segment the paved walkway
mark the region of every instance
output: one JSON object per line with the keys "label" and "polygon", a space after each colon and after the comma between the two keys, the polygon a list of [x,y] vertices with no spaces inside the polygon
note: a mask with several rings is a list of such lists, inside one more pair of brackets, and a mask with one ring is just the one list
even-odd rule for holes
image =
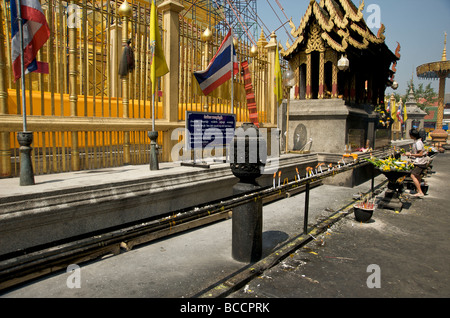
{"label": "paved walkway", "polygon": [[[108,297],[177,298],[216,295],[228,295],[229,299],[235,298],[318,297],[450,297],[450,248],[448,232],[450,220],[447,214],[450,201],[448,182],[450,167],[450,154],[439,154],[435,160],[434,167],[436,173],[427,180],[430,186],[429,194],[423,199],[415,199],[408,208],[399,213],[389,210],[377,210],[371,222],[366,224],[356,222],[352,214],[346,216],[305,246],[292,251],[286,248],[286,243],[299,237],[303,227],[304,193],[265,206],[263,232],[264,248],[264,259],[259,263],[250,265],[234,261],[231,256],[231,220],[223,221],[198,229],[159,240],[122,254],[79,265],[80,288],[69,288],[74,277],[63,271],[8,291],[1,297],[68,297],[80,297],[97,298]],[[354,193],[370,191],[370,181],[352,189],[325,185],[310,190],[310,225],[326,220],[330,215],[339,215],[339,210],[351,203]],[[281,263],[265,270],[254,277],[245,275],[252,272],[252,268],[268,259],[282,259]],[[235,290],[230,282],[237,277],[241,277],[242,288]],[[372,283],[380,283],[381,288],[369,288],[367,284],[369,276]],[[217,286],[229,286],[225,294],[217,293]],[[376,178],[376,185],[385,180],[382,175]],[[376,272],[367,272],[373,263]]]}
{"label": "paved walkway", "polygon": [[445,298],[450,297],[450,239],[449,235],[450,221],[450,190],[448,181],[450,174],[450,153],[438,155],[434,161],[434,174],[427,179],[430,188],[427,196],[423,199],[412,199],[410,206],[397,213],[391,210],[376,210],[370,223],[363,224],[356,222],[352,216],[346,217],[314,241],[293,253],[281,263],[267,271],[230,296],[251,298],[276,297],[284,298],[289,297],[379,297],[396,298],[400,297]]}

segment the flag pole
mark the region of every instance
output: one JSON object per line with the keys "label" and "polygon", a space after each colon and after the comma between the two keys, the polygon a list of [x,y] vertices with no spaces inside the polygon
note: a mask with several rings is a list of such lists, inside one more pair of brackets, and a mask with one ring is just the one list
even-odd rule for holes
{"label": "flag pole", "polygon": [[155,97],[156,93],[155,91],[152,95],[152,131],[155,131]]}
{"label": "flag pole", "polygon": [[17,21],[19,30],[20,46],[21,79],[22,101],[23,125],[23,132],[18,132],[17,137],[20,147],[21,158],[20,165],[20,186],[35,185],[33,169],[31,159],[31,152],[32,148],[30,146],[33,140],[33,136],[32,132],[27,132],[26,107],[25,84],[25,80],[24,57],[23,28],[21,12],[21,0],[15,0],[17,9]]}
{"label": "flag pole", "polygon": [[234,38],[232,28],[230,28],[231,32],[231,74],[231,80],[230,78],[231,86],[231,113],[234,114],[234,72],[234,53],[233,55],[234,47]]}
{"label": "flag pole", "polygon": [[[148,137],[149,137],[151,141],[150,148],[150,170],[159,170],[158,154],[157,145],[158,131],[155,130],[155,98],[156,92],[154,88],[153,89],[152,98],[152,131],[148,132]],[[156,85],[153,82],[152,85]]]}
{"label": "flag pole", "polygon": [[22,104],[23,126],[23,132],[27,131],[26,105],[25,88],[25,78],[24,59],[23,54],[24,50],[23,37],[23,27],[21,13],[21,2],[20,0],[16,0],[17,14],[17,20],[19,28],[20,48],[20,52],[21,52],[20,56],[21,70],[21,78],[22,100]]}

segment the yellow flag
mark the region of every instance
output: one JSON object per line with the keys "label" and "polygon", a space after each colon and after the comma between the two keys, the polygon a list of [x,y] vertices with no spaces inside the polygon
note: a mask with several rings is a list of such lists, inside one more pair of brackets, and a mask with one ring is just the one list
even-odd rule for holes
{"label": "yellow flag", "polygon": [[169,71],[164,55],[161,43],[161,39],[158,25],[158,21],[156,7],[154,1],[152,1],[151,11],[150,18],[150,34],[151,56],[152,60],[151,65],[151,74],[152,90],[152,94],[155,94],[156,88],[156,78],[164,75],[168,73]]}
{"label": "yellow flag", "polygon": [[395,121],[393,122],[398,122],[397,113],[397,108],[396,101],[394,100],[392,100],[391,107],[391,118]]}
{"label": "yellow flag", "polygon": [[406,102],[403,107],[404,107],[403,110],[403,122],[406,123],[408,117],[407,114]]}
{"label": "yellow flag", "polygon": [[282,79],[281,69],[279,59],[279,57],[278,44],[276,49],[275,66],[275,84],[274,86],[275,94],[277,98],[277,103],[280,104],[282,100],[283,96]]}

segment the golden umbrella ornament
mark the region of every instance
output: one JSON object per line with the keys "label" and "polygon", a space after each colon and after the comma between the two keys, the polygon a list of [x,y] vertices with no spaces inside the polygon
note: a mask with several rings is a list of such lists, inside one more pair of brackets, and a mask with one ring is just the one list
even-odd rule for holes
{"label": "golden umbrella ornament", "polygon": [[416,69],[418,77],[424,79],[439,79],[439,87],[438,110],[436,126],[436,129],[432,132],[430,134],[433,143],[443,152],[443,145],[447,144],[448,134],[443,128],[444,103],[445,91],[445,86],[446,78],[450,78],[450,61],[447,60],[446,53],[446,48],[447,32],[445,34],[444,48],[441,61],[424,64],[420,66]]}

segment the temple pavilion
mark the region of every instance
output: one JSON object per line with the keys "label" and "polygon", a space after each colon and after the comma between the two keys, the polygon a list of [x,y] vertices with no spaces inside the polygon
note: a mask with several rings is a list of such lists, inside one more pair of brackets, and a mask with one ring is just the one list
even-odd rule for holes
{"label": "temple pavilion", "polygon": [[[291,20],[291,33],[295,39],[291,46],[286,42],[287,48],[282,50],[281,54],[295,74],[294,99],[290,101],[288,136],[288,150],[301,150],[341,152],[347,147],[360,148],[367,146],[376,147],[384,145],[381,141],[390,139],[388,129],[377,128],[378,119],[377,114],[373,112],[374,106],[383,102],[386,88],[393,85],[396,64],[400,57],[400,45],[394,54],[385,43],[385,26],[381,25],[377,34],[373,34],[363,18],[364,0],[358,8],[349,0],[322,0],[318,2],[311,0],[298,28]],[[309,148],[304,149],[309,140]]]}

